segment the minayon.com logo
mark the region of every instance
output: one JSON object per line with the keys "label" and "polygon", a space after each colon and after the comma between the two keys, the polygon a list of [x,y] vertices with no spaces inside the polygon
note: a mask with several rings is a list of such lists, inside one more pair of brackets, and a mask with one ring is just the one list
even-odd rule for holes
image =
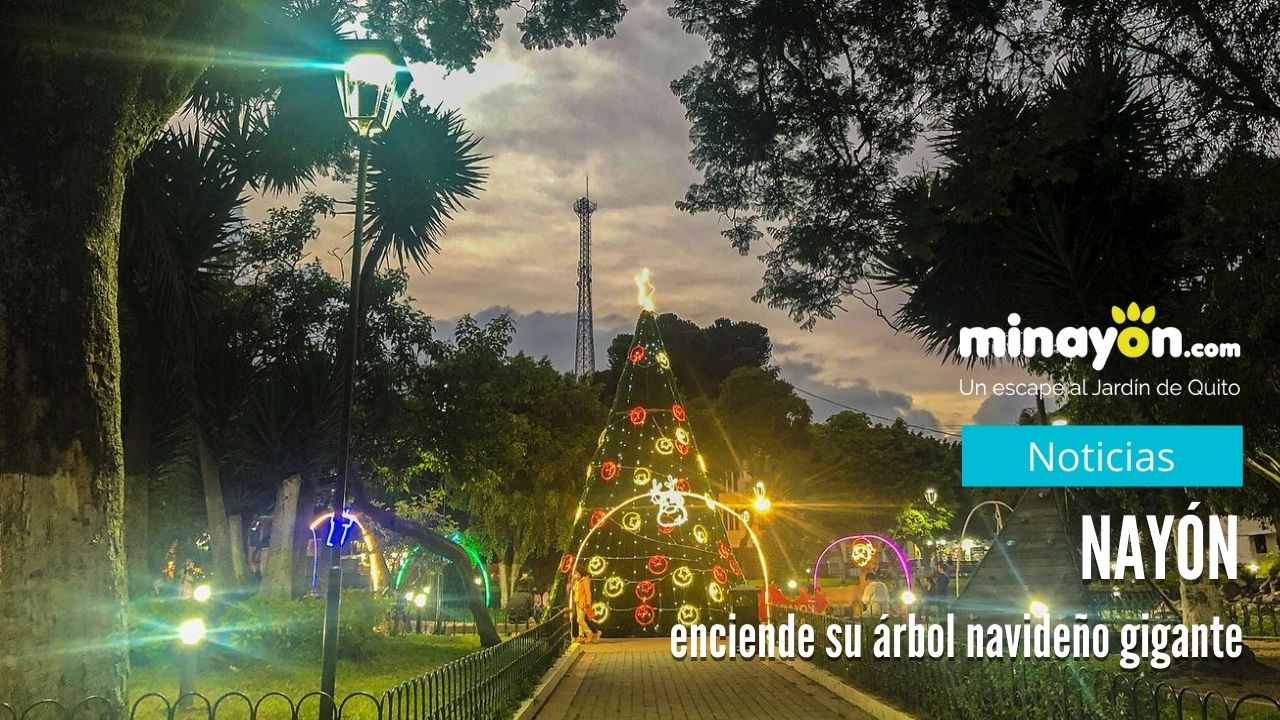
{"label": "minayon.com logo", "polygon": [[1223,342],[1185,344],[1181,330],[1173,327],[1147,327],[1155,320],[1156,310],[1153,305],[1141,310],[1137,302],[1131,302],[1125,310],[1115,305],[1111,309],[1111,317],[1116,326],[1100,327],[1067,327],[1056,331],[1043,327],[1020,327],[1021,316],[1013,312],[1007,317],[1008,327],[964,327],[959,332],[959,355],[964,358],[1045,357],[1056,355],[1067,358],[1083,358],[1093,354],[1092,366],[1096,371],[1104,368],[1114,349],[1127,358],[1138,358],[1150,353],[1153,357],[1193,358],[1240,357],[1240,344]]}

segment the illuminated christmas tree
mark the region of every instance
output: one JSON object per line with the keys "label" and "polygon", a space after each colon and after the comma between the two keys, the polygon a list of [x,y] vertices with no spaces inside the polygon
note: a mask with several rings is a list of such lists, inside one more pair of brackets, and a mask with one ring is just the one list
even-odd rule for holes
{"label": "illuminated christmas tree", "polygon": [[647,269],[636,277],[642,309],[621,375],[609,419],[587,471],[587,482],[576,518],[570,552],[561,561],[561,589],[574,568],[591,579],[595,619],[604,626],[606,636],[665,634],[674,623],[723,622],[727,619],[729,585],[741,583],[741,570],[729,544],[720,511],[713,507],[714,496],[703,459],[698,452],[657,325]]}

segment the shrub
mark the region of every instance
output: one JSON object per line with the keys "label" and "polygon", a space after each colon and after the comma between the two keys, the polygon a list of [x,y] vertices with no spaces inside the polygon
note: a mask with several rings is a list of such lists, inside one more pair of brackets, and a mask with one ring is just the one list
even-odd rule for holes
{"label": "shrub", "polygon": [[[301,655],[320,655],[325,602],[323,598],[304,598],[297,600],[275,597],[255,596],[225,609],[216,628],[218,640],[245,653],[258,656]],[[376,636],[376,629],[390,603],[363,591],[343,592],[339,629],[340,655],[345,658],[357,659],[368,654]]]}

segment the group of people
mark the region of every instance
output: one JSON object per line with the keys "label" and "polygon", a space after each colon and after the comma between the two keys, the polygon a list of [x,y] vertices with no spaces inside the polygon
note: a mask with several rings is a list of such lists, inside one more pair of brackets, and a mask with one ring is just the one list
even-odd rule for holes
{"label": "group of people", "polygon": [[[917,614],[924,618],[930,617],[942,611],[949,603],[951,595],[950,586],[952,578],[943,564],[937,563],[932,573],[917,577],[916,594],[920,604]],[[854,601],[860,601],[863,617],[875,617],[892,612],[894,607],[893,593],[885,582],[879,578],[876,571],[868,571],[862,576],[863,588],[860,598],[855,597]]]}

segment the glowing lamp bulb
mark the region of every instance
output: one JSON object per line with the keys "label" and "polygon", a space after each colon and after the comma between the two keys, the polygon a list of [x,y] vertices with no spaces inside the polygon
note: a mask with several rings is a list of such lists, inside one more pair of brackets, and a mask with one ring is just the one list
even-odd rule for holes
{"label": "glowing lamp bulb", "polygon": [[192,597],[197,602],[203,603],[209,600],[212,596],[212,590],[210,586],[205,583],[194,588]]}
{"label": "glowing lamp bulb", "polygon": [[353,81],[376,86],[384,86],[390,84],[395,78],[397,69],[390,59],[382,55],[374,53],[362,53],[352,57],[343,64],[342,68],[344,73]]}
{"label": "glowing lamp bulb", "polygon": [[909,590],[902,592],[901,599],[904,605],[914,605],[917,600],[915,593]]}
{"label": "glowing lamp bulb", "polygon": [[481,578],[477,577],[473,579],[473,583],[478,586],[482,584],[482,582]]}
{"label": "glowing lamp bulb", "polygon": [[203,620],[199,618],[193,618],[183,621],[178,628],[178,635],[181,642],[185,645],[195,645],[203,641],[207,633],[207,629]]}
{"label": "glowing lamp bulb", "polygon": [[405,598],[406,602],[414,602],[415,594],[411,591],[405,593]]}
{"label": "glowing lamp bulb", "polygon": [[421,608],[425,607],[427,600],[426,594],[417,594],[413,599],[413,603],[417,608]]}
{"label": "glowing lamp bulb", "polygon": [[788,589],[795,590],[798,586],[798,582],[794,579],[790,579],[787,583]]}
{"label": "glowing lamp bulb", "polygon": [[759,513],[763,513],[769,511],[772,505],[771,500],[762,495],[754,498],[752,506],[755,511]]}
{"label": "glowing lamp bulb", "polygon": [[975,545],[975,541],[970,538],[964,538],[961,543],[962,549],[966,551],[972,550]]}
{"label": "glowing lamp bulb", "polygon": [[1029,604],[1029,610],[1031,615],[1036,618],[1041,618],[1045,616],[1049,613],[1049,608],[1043,601],[1035,600]]}

